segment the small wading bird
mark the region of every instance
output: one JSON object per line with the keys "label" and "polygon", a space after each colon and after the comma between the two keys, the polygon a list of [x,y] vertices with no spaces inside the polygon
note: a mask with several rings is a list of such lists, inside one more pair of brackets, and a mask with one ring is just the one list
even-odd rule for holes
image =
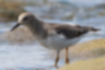
{"label": "small wading bird", "polygon": [[27,27],[32,33],[35,37],[38,42],[45,47],[49,49],[53,49],[57,51],[57,55],[55,61],[55,67],[57,67],[57,62],[58,64],[60,50],[64,49],[65,47],[66,51],[66,55],[65,62],[68,63],[69,63],[68,52],[68,47],[73,45],[79,41],[80,39],[84,38],[84,37],[87,33],[91,31],[95,32],[99,30],[100,29],[98,29],[91,27],[85,27],[77,25],[63,24],[48,24],[42,21],[41,21],[34,16],[33,14],[29,13],[22,13],[18,18],[18,24],[17,24],[10,30],[12,31],[18,27],[18,26],[23,25]]}

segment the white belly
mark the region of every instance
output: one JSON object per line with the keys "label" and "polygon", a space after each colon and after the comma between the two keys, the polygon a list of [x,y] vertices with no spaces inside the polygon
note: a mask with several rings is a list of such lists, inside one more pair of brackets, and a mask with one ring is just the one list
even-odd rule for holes
{"label": "white belly", "polygon": [[38,42],[44,46],[45,47],[51,49],[60,50],[64,48],[68,47],[75,44],[76,43],[81,39],[81,37],[73,38],[74,39],[69,39],[61,37],[58,35],[52,35],[54,36],[50,36],[45,39],[38,39]]}

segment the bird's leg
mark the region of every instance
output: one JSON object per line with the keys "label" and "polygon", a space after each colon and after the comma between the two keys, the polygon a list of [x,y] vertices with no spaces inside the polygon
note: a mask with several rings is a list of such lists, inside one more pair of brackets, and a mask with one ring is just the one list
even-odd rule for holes
{"label": "bird's leg", "polygon": [[59,51],[57,51],[57,53],[55,61],[55,65],[54,65],[56,68],[59,60]]}
{"label": "bird's leg", "polygon": [[66,50],[66,54],[65,63],[68,64],[69,62],[68,52],[69,48],[67,46]]}

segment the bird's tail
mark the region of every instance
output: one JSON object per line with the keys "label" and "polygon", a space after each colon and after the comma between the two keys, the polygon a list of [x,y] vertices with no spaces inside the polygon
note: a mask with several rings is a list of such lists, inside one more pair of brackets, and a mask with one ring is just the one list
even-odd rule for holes
{"label": "bird's tail", "polygon": [[90,27],[90,31],[95,32],[102,30],[97,28],[92,27]]}
{"label": "bird's tail", "polygon": [[100,36],[100,33],[98,31],[102,30],[97,28],[91,27],[89,29],[89,35]]}

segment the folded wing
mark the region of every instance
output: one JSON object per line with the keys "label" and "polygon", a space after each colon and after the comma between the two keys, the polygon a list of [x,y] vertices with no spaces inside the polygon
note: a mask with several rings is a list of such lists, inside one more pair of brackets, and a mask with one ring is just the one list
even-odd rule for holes
{"label": "folded wing", "polygon": [[55,27],[56,31],[58,34],[62,34],[67,38],[73,38],[78,37],[90,31],[98,31],[100,29],[96,29],[92,27],[85,27],[77,25],[76,26],[64,25],[60,25]]}

